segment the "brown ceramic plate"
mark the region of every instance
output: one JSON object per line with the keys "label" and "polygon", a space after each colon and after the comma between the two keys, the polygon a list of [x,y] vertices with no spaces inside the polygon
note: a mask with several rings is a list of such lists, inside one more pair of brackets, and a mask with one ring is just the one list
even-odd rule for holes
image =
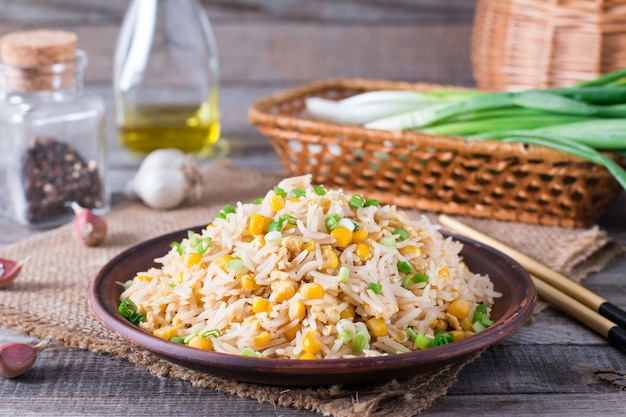
{"label": "brown ceramic plate", "polygon": [[404,377],[432,370],[463,359],[509,336],[525,324],[530,317],[536,300],[536,292],[530,277],[519,264],[501,253],[474,241],[453,235],[465,245],[461,253],[467,265],[472,271],[489,275],[495,285],[495,289],[503,294],[494,304],[492,312],[493,326],[473,336],[450,344],[421,351],[382,357],[302,361],[289,359],[275,359],[247,357],[200,350],[164,340],[147,333],[129,322],[117,312],[122,287],[119,283],[132,279],[136,273],[157,265],[152,261],[167,252],[172,241],[179,241],[187,235],[187,229],[152,239],[126,250],[114,258],[101,269],[90,287],[89,294],[89,303],[96,317],[110,330],[122,338],[167,360],[185,367],[217,376],[243,381],[277,385],[312,386],[339,384],[363,384]]}

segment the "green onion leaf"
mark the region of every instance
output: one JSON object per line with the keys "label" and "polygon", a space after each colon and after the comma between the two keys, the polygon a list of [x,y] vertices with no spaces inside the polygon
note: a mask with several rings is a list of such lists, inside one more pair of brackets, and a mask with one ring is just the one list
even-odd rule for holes
{"label": "green onion leaf", "polygon": [[347,267],[343,266],[339,268],[338,277],[339,277],[341,282],[346,282],[348,278],[350,270]]}
{"label": "green onion leaf", "polygon": [[334,213],[329,216],[325,219],[325,226],[328,232],[330,232],[337,228],[339,224],[340,218],[339,214]]}
{"label": "green onion leaf", "polygon": [[284,189],[280,188],[282,187],[275,186],[273,189],[274,193],[279,196],[283,197],[283,198],[287,196],[287,194]]}
{"label": "green onion leaf", "polygon": [[386,237],[388,238],[382,238],[380,241],[381,244],[386,247],[393,249],[397,249],[397,244],[395,239],[390,237]]}
{"label": "green onion leaf", "polygon": [[240,352],[241,356],[252,357],[262,357],[262,355],[261,353],[256,351],[251,348],[245,348]]}
{"label": "green onion leaf", "polygon": [[298,188],[294,188],[291,190],[291,194],[295,197],[298,198],[306,195],[306,190],[303,188],[302,188],[296,187]]}
{"label": "green onion leaf", "polygon": [[410,263],[406,261],[400,261],[402,262],[398,262],[397,267],[399,272],[407,274],[408,273],[411,271],[412,271],[412,267]]}
{"label": "green onion leaf", "polygon": [[376,294],[380,294],[382,290],[382,285],[377,283],[369,283],[367,287],[368,289],[372,291]]}
{"label": "green onion leaf", "polygon": [[276,231],[281,231],[283,226],[282,222],[278,221],[270,221],[268,225],[268,230],[269,232]]}
{"label": "green onion leaf", "polygon": [[409,236],[407,232],[404,230],[400,228],[396,228],[393,232],[394,235],[399,235],[400,240],[403,241],[407,239],[408,239]]}
{"label": "green onion leaf", "polygon": [[351,197],[351,198],[349,202],[350,207],[357,209],[364,206],[365,201],[361,195],[356,194]]}
{"label": "green onion leaf", "polygon": [[404,278],[403,280],[402,287],[406,289],[408,289],[411,283],[424,283],[424,285],[420,288],[422,289],[425,287],[428,282],[429,278],[428,275],[424,274],[407,274]]}
{"label": "green onion leaf", "polygon": [[206,331],[201,334],[201,337],[205,338],[212,337],[217,337],[221,336],[221,331],[218,329],[211,329]]}
{"label": "green onion leaf", "polygon": [[373,206],[378,207],[379,205],[379,201],[376,199],[366,199],[364,203],[364,207],[368,207]]}
{"label": "green onion leaf", "polygon": [[406,329],[407,334],[408,334],[411,339],[415,340],[417,336],[416,332],[411,328],[410,327]]}
{"label": "green onion leaf", "polygon": [[440,331],[435,334],[435,336],[431,342],[431,346],[441,346],[450,343],[454,341],[454,337],[453,333],[446,331]]}
{"label": "green onion leaf", "polygon": [[212,242],[212,238],[208,237],[203,239],[202,239],[197,246],[196,251],[199,254],[204,254]]}
{"label": "green onion leaf", "polygon": [[241,273],[244,268],[244,264],[242,259],[240,258],[237,258],[227,261],[225,266],[227,271],[229,272],[233,272],[237,274]]}
{"label": "green onion leaf", "polygon": [[171,242],[170,247],[176,249],[177,253],[181,256],[184,252],[184,250],[180,242]]}
{"label": "green onion leaf", "polygon": [[431,339],[422,333],[421,332],[415,336],[414,345],[419,348],[423,350],[431,346],[433,339]]}
{"label": "green onion leaf", "polygon": [[280,244],[282,240],[282,233],[279,231],[269,231],[265,236],[265,240],[266,244],[271,245],[280,245]]}
{"label": "green onion leaf", "polygon": [[137,312],[137,305],[129,298],[124,298],[121,302],[118,308],[118,312],[129,321],[133,324],[137,325],[141,322],[146,320],[146,316]]}
{"label": "green onion leaf", "polygon": [[183,338],[175,336],[176,337],[173,337],[169,340],[172,342],[180,344],[185,344]]}
{"label": "green onion leaf", "polygon": [[188,239],[190,243],[191,246],[194,247],[200,242],[200,238],[198,234],[190,230],[188,232]]}
{"label": "green onion leaf", "polygon": [[191,340],[197,336],[198,336],[197,332],[194,331],[183,339],[184,344],[188,344]]}
{"label": "green onion leaf", "polygon": [[263,197],[258,197],[253,200],[253,204],[258,205],[262,204],[262,203],[264,199]]}
{"label": "green onion leaf", "polygon": [[321,186],[317,185],[316,184],[313,188],[316,195],[320,196],[324,196],[326,194],[326,190]]}

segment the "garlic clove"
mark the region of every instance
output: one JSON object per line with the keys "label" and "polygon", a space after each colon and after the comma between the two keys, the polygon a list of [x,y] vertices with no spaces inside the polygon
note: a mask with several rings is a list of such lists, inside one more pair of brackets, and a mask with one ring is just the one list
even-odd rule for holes
{"label": "garlic clove", "polygon": [[18,275],[22,268],[23,262],[16,262],[11,260],[5,259],[0,258],[0,288],[6,287],[12,283]]}
{"label": "garlic clove", "polygon": [[84,208],[74,202],[72,205],[75,215],[73,222],[75,237],[80,240],[88,246],[97,246],[103,241],[107,233],[107,223],[103,218]]}
{"label": "garlic clove", "polygon": [[47,347],[51,339],[49,337],[34,346],[22,343],[11,343],[0,346],[0,376],[6,378],[14,378],[19,376],[31,369],[37,358],[39,352]]}

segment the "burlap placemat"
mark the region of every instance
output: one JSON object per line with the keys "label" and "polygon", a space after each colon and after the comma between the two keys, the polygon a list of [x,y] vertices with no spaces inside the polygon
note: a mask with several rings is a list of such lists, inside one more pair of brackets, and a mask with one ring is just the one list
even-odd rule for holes
{"label": "burlap placemat", "polygon": [[[164,212],[152,210],[137,202],[121,203],[105,216],[109,226],[109,233],[103,245],[95,248],[89,248],[73,238],[70,224],[1,249],[0,257],[18,260],[28,259],[18,279],[10,286],[0,291],[0,323],[4,327],[40,338],[51,335],[56,342],[72,347],[108,354],[131,361],[157,375],[182,379],[198,386],[285,406],[308,409],[336,417],[392,415],[405,417],[417,414],[429,407],[436,398],[445,394],[456,379],[459,371],[478,355],[465,362],[452,364],[444,369],[406,379],[361,387],[336,386],[316,388],[270,387],[221,379],[174,365],[119,339],[102,326],[93,316],[87,303],[87,291],[92,278],[107,261],[125,249],[147,239],[169,232],[211,222],[223,205],[240,201],[247,202],[263,194],[283,177],[283,173],[264,173],[243,171],[235,168],[227,161],[219,161],[202,168],[206,188],[200,202],[177,210]],[[578,281],[591,271],[600,269],[621,250],[620,246],[597,227],[586,229],[566,229],[462,218],[461,220],[537,259]]]}

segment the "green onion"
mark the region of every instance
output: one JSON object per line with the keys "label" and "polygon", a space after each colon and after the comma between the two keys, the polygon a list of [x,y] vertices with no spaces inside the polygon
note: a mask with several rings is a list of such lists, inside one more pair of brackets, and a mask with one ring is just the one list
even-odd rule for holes
{"label": "green onion", "polygon": [[406,331],[410,338],[414,340],[417,336],[417,335],[413,329],[409,327],[409,328],[406,329]]}
{"label": "green onion", "polygon": [[423,350],[431,346],[433,339],[431,339],[420,332],[421,333],[417,334],[414,340],[414,345],[419,348]]}
{"label": "green onion", "polygon": [[493,321],[489,318],[488,307],[486,304],[482,303],[476,307],[473,317],[473,324],[480,323],[476,326],[482,327],[483,329],[492,325]]}
{"label": "green onion", "polygon": [[206,331],[201,334],[201,337],[205,338],[212,337],[217,337],[221,336],[221,331],[218,329],[211,329]]}
{"label": "green onion", "polygon": [[379,201],[376,199],[366,199],[364,203],[364,207],[368,207],[373,206],[378,207],[379,205]]}
{"label": "green onion", "polygon": [[274,193],[279,196],[283,197],[283,198],[287,196],[287,194],[284,189],[280,188],[282,187],[275,186],[273,189]]}
{"label": "green onion", "polygon": [[235,258],[227,261],[225,267],[228,272],[233,272],[237,274],[241,273],[244,267],[243,259],[239,258]]}
{"label": "green onion", "polygon": [[306,190],[303,188],[296,187],[291,190],[291,194],[295,197],[298,198],[306,195]]}
{"label": "green onion", "polygon": [[334,213],[330,215],[325,219],[325,226],[328,232],[330,232],[337,228],[340,220],[340,216],[338,214]]}
{"label": "green onion", "polygon": [[352,342],[353,348],[356,352],[361,353],[365,350],[369,348],[369,340],[367,336],[363,334],[357,334],[353,337]]}
{"label": "green onion", "polygon": [[486,329],[486,326],[481,323],[480,321],[475,321],[477,322],[473,322],[472,327],[473,331],[477,333],[482,331]]}
{"label": "green onion", "polygon": [[188,230],[188,239],[189,241],[191,246],[193,247],[197,246],[200,241],[200,238],[198,234],[190,230],[189,232]]}
{"label": "green onion", "polygon": [[194,331],[184,338],[183,341],[184,344],[188,344],[191,340],[197,336],[198,336],[197,332]]}
{"label": "green onion", "polygon": [[345,319],[340,319],[336,326],[337,337],[342,343],[346,344],[352,341],[353,337],[357,330],[355,324],[351,320]]}
{"label": "green onion", "polygon": [[454,334],[451,332],[445,331],[441,331],[436,333],[432,341],[431,342],[431,346],[441,346],[450,343],[454,341]]}
{"label": "green onion", "polygon": [[320,196],[324,196],[326,193],[326,191],[322,186],[316,185],[313,188],[313,189],[316,195]]}
{"label": "green onion", "polygon": [[203,239],[199,242],[199,243],[196,248],[196,252],[200,254],[204,254],[212,242],[212,238],[208,237]]}
{"label": "green onion", "polygon": [[170,247],[176,250],[179,255],[182,255],[184,252],[184,250],[180,242],[171,242],[170,245]]}
{"label": "green onion", "polygon": [[169,340],[172,342],[180,344],[185,344],[184,339],[180,337],[174,336],[176,337],[173,337]]}
{"label": "green onion", "polygon": [[262,357],[262,355],[261,353],[256,351],[251,348],[245,348],[240,352],[241,356],[252,357]]}
{"label": "green onion", "polygon": [[258,197],[253,200],[253,204],[257,205],[262,204],[262,203],[264,199],[263,197]]}
{"label": "green onion", "polygon": [[396,239],[391,237],[386,237],[388,238],[382,238],[380,241],[381,244],[386,247],[393,249],[397,249],[397,246]]}
{"label": "green onion", "polygon": [[147,320],[146,319],[145,315],[138,313],[138,308],[136,304],[129,298],[124,298],[120,303],[118,308],[118,312],[130,322],[136,325],[143,321]]}
{"label": "green onion", "polygon": [[357,209],[364,206],[365,202],[365,201],[361,195],[356,194],[351,197],[351,198],[349,202],[349,206],[355,209]]}
{"label": "green onion", "polygon": [[399,272],[407,274],[408,273],[413,269],[410,263],[406,261],[400,261],[402,262],[398,262],[397,267]]}
{"label": "green onion", "polygon": [[236,213],[236,210],[231,206],[227,204],[228,205],[223,206],[220,212],[217,216],[217,218],[224,219],[226,219],[228,214],[235,213]]}
{"label": "green onion", "polygon": [[341,282],[346,282],[349,276],[349,272],[350,272],[349,268],[343,266],[339,268],[338,277],[339,277]]}
{"label": "green onion", "polygon": [[282,233],[279,231],[269,231],[265,236],[265,240],[266,244],[271,245],[280,245],[280,244],[282,240]]}
{"label": "green onion", "polygon": [[426,285],[427,284],[429,279],[428,275],[424,274],[407,274],[404,278],[403,280],[402,287],[406,289],[408,289],[411,283],[424,283],[424,286],[421,287],[422,290]]}
{"label": "green onion", "polygon": [[376,294],[380,294],[382,290],[382,285],[377,283],[369,283],[367,287],[367,289],[371,290],[372,291]]}
{"label": "green onion", "polygon": [[268,231],[272,232],[273,231],[281,231],[283,226],[281,222],[279,221],[270,221],[268,224]]}
{"label": "green onion", "polygon": [[400,228],[395,228],[393,232],[394,235],[399,235],[400,240],[403,241],[409,238],[409,237],[408,233],[404,230]]}
{"label": "green onion", "polygon": [[354,222],[350,219],[346,217],[340,219],[338,223],[338,227],[342,227],[347,229],[351,231],[355,231],[357,226],[355,222]]}

